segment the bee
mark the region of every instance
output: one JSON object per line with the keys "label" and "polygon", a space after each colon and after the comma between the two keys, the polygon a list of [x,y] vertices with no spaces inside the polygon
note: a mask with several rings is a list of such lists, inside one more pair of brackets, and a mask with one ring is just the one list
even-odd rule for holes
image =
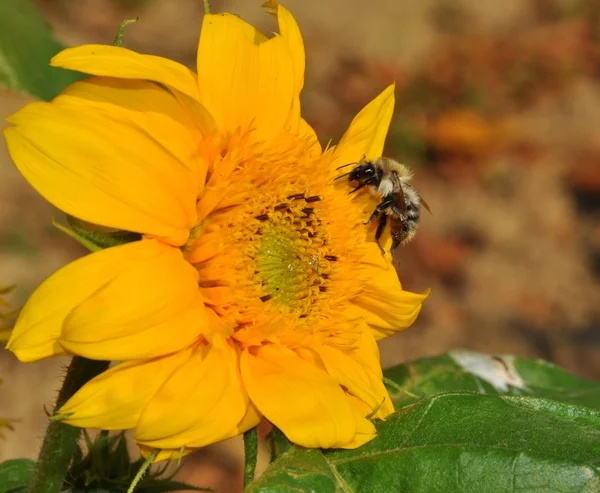
{"label": "bee", "polygon": [[349,192],[354,193],[365,187],[375,196],[381,200],[365,224],[368,225],[379,219],[375,235],[375,239],[383,255],[384,251],[378,241],[389,223],[392,240],[392,250],[414,238],[419,224],[421,205],[430,212],[429,206],[409,183],[413,176],[409,168],[390,158],[380,157],[373,159],[368,159],[364,157],[358,162],[345,165],[338,168],[339,169],[349,166],[356,165],[351,171],[335,178],[337,179],[348,176],[348,182],[355,182],[359,184]]}

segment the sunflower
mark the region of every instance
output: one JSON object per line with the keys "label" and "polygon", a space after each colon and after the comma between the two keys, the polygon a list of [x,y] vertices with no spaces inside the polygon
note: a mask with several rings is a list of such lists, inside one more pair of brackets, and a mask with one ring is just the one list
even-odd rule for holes
{"label": "sunflower", "polygon": [[284,432],[291,441],[306,447],[355,448],[376,436],[371,417],[383,419],[394,410],[384,386],[376,341],[413,324],[427,295],[404,292],[389,258],[381,255],[371,228],[363,224],[377,202],[367,194],[350,195],[348,181],[334,180],[341,165],[381,155],[394,104],[394,86],[388,87],[358,114],[337,146],[322,150],[314,131],[301,116],[299,98],[304,76],[304,47],[298,26],[287,10],[273,1],[264,4],[278,19],[280,33],[269,38],[231,13],[204,16],[195,73],[172,61],[112,46],[89,45],[63,50],[50,63],[94,76],[68,87],[50,103],[32,103],[13,115],[5,135],[10,154],[24,177],[50,202],[67,213],[90,223],[141,234],[140,240],[94,252],[60,269],[35,291],[20,314],[8,346],[22,362],[66,354],[120,362],[85,385],[58,411],[66,424],[111,430],[135,428],[134,438],[144,453],[161,450],[156,460],[169,459],[253,428],[263,416]]}

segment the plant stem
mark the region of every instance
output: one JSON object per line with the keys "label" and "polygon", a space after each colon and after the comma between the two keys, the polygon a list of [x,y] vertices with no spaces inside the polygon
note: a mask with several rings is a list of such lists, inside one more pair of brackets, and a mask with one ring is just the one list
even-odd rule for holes
{"label": "plant stem", "polygon": [[258,454],[258,436],[257,429],[256,427],[244,433],[243,437],[244,439],[245,464],[244,469],[244,489],[254,480],[254,478]]}
{"label": "plant stem", "polygon": [[136,487],[143,477],[144,475],[149,469],[156,458],[160,450],[154,449],[149,455],[139,469],[131,483],[127,493],[133,493]]}
{"label": "plant stem", "polygon": [[[27,489],[27,493],[59,493],[63,488],[64,481],[70,462],[78,444],[81,429],[55,421],[51,421],[46,430],[40,453]],[[78,390],[88,381],[108,368],[109,362],[89,360],[81,357],[73,357],[66,374],[62,387],[59,392],[54,411],[55,412]]]}

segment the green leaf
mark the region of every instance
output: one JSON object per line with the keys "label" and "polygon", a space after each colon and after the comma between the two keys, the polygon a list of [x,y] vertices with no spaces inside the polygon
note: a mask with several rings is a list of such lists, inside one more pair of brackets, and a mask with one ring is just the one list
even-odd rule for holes
{"label": "green leaf", "polygon": [[518,491],[529,492],[584,493],[600,491],[600,413],[594,410],[534,397],[496,396],[467,393],[448,393],[429,397],[396,412],[385,421],[377,423],[378,437],[356,450],[337,450],[324,452],[295,447],[281,457],[246,490],[253,493],[304,491],[373,493],[388,492],[500,493]]}
{"label": "green leaf", "polygon": [[[175,481],[162,481],[160,482],[156,482],[147,487],[136,487],[133,493],[164,493],[186,491],[196,491],[213,492],[213,489],[193,486],[183,482]],[[62,493],[127,493],[127,486],[120,487],[118,486],[114,486],[109,489],[100,488],[100,489],[93,488],[93,489],[86,488],[82,489],[68,489],[63,491]]]}
{"label": "green leaf", "polygon": [[[95,489],[91,490],[87,489],[67,489],[62,492],[63,493],[115,493],[115,490],[99,489]],[[123,489],[123,493],[127,493],[124,491]]]}
{"label": "green leaf", "polygon": [[188,491],[199,491],[212,492],[216,491],[210,488],[194,486],[183,482],[171,480],[166,481],[155,481],[147,486],[143,486],[143,482],[136,488],[135,493],[157,493],[178,492],[183,490]]}
{"label": "green leaf", "polygon": [[16,91],[25,92],[44,100],[50,100],[69,84],[85,76],[80,73],[48,66],[50,59],[64,47],[52,38],[49,28],[37,9],[30,0],[0,0],[0,84]]}
{"label": "green leaf", "polygon": [[271,454],[271,463],[284,453],[290,450],[292,444],[282,432],[278,428],[274,427],[269,433],[266,437],[266,443],[269,450]]}
{"label": "green leaf", "polygon": [[600,410],[600,384],[575,376],[552,364],[541,360],[532,360],[510,356],[492,356],[465,350],[454,350],[445,355],[422,359],[385,370],[386,385],[396,408],[412,404],[421,398],[448,391],[471,391],[492,395],[526,395],[542,397]]}
{"label": "green leaf", "polygon": [[313,491],[321,493],[346,492],[352,491],[344,488],[344,482],[337,475],[333,467],[326,456],[319,449],[306,449],[294,447],[284,454],[270,466],[267,471],[246,489],[246,493],[276,493]]}
{"label": "green leaf", "polygon": [[27,459],[14,459],[0,463],[0,493],[7,493],[25,487],[28,483],[34,467],[34,461]]}

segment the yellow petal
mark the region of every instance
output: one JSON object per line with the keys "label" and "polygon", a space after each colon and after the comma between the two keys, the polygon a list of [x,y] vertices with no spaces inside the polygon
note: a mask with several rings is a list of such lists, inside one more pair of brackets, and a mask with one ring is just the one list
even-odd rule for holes
{"label": "yellow petal", "polygon": [[304,83],[305,63],[305,53],[304,46],[300,30],[292,14],[284,7],[274,0],[269,0],[262,5],[269,10],[278,20],[279,30],[280,35],[285,41],[288,46],[291,57],[293,61],[295,85],[293,86],[298,95],[302,89]]}
{"label": "yellow petal", "polygon": [[[371,411],[376,410],[375,417],[383,418],[394,411],[389,395],[382,381],[380,364],[377,360],[373,369],[369,365],[373,360],[372,355],[369,355],[369,360],[364,360],[353,351],[344,351],[324,345],[315,347],[315,351],[319,354],[329,374],[341,385],[348,389],[349,393],[360,399],[368,405]],[[376,348],[374,337],[370,334],[364,334],[362,338],[370,338]]]}
{"label": "yellow petal", "polygon": [[[199,449],[196,447],[186,447],[157,449],[156,447],[149,446],[139,443],[137,443],[140,449],[141,454],[145,459],[153,452],[159,451],[153,461],[154,463],[167,460],[178,460],[185,456]],[[247,413],[231,434],[232,437],[241,434],[258,425],[261,417],[255,407],[250,403],[248,403]]]}
{"label": "yellow petal", "polygon": [[[375,427],[371,421],[365,419],[358,422],[356,432],[353,440],[344,445],[340,446],[340,448],[347,449],[353,449],[361,446],[368,442],[377,436]],[[357,398],[349,394],[345,396],[361,416],[364,415],[364,410],[365,404]]]}
{"label": "yellow petal", "polygon": [[383,372],[381,367],[380,354],[378,345],[372,334],[368,331],[364,331],[354,345],[352,351],[353,356],[359,361],[379,380],[383,380]]}
{"label": "yellow petal", "polygon": [[196,218],[195,207],[199,176],[203,174],[196,157],[198,136],[186,130],[186,115],[175,98],[154,84],[137,81],[115,81],[95,79],[74,84],[53,103],[32,103],[8,119],[16,126],[4,130],[9,152],[22,174],[45,198],[67,213],[93,223],[160,237],[176,245],[184,243]]}
{"label": "yellow petal", "polygon": [[348,446],[356,441],[358,430],[369,428],[374,432],[374,426],[359,413],[358,409],[351,403],[337,382],[324,371],[319,369],[299,357],[291,350],[282,346],[271,345],[262,347],[253,354],[248,350],[243,351],[241,358],[241,367],[243,380],[252,401],[263,415],[276,426],[293,442],[302,446],[327,448]]}
{"label": "yellow petal", "polygon": [[305,120],[301,118],[298,127],[297,134],[307,141],[307,146],[314,155],[318,156],[322,153],[322,149],[316,133],[312,126],[308,124]]}
{"label": "yellow petal", "polygon": [[379,349],[373,333],[367,330],[363,332],[352,351],[353,356],[362,366],[368,370],[368,374],[372,380],[374,388],[378,389],[379,402],[377,411],[374,415],[375,418],[384,419],[395,410],[392,400],[383,383],[383,373],[381,365]]}
{"label": "yellow petal", "polygon": [[108,115],[116,113],[123,122],[131,125],[150,135],[165,148],[179,164],[193,172],[195,178],[206,175],[206,170],[198,168],[202,163],[198,157],[199,148],[203,146],[205,140],[210,139],[217,129],[216,123],[208,111],[197,101],[177,91],[168,92],[152,82],[136,80],[122,80],[106,77],[92,77],[83,81],[72,84],[53,100],[53,104],[78,108],[84,111],[95,111]]}
{"label": "yellow petal", "polygon": [[379,259],[370,264],[368,268],[367,280],[362,283],[361,290],[357,296],[350,300],[351,302],[345,313],[348,318],[361,318],[365,320],[376,339],[382,339],[408,327],[415,321],[421,309],[423,301],[428,297],[430,290],[428,289],[421,294],[414,293],[403,290],[394,267],[384,262],[379,255]]}
{"label": "yellow petal", "polygon": [[287,125],[291,124],[288,120],[297,92],[299,84],[296,73],[300,68],[291,51],[289,41],[281,35],[268,39],[254,28],[236,16],[228,13],[205,15],[202,27],[197,60],[200,101],[212,114],[223,132],[232,132],[240,127],[244,130],[254,128],[257,139],[266,139],[282,130]]}
{"label": "yellow petal", "polygon": [[234,348],[227,344],[217,346],[198,346],[190,359],[176,371],[171,376],[154,396],[142,413],[134,437],[135,441],[145,446],[163,449],[176,449],[182,447],[201,447],[240,434],[239,425],[245,416],[248,408],[248,397],[242,385],[238,364],[238,356]]}
{"label": "yellow petal", "polygon": [[89,427],[109,430],[133,428],[138,422],[141,412],[153,396],[175,370],[191,357],[191,350],[185,350],[165,357],[146,361],[134,361],[120,364],[99,375],[87,383],[69,399],[65,405],[56,412],[60,414],[73,414],[62,421],[71,425],[81,427]]}
{"label": "yellow petal", "polygon": [[382,157],[384,145],[394,108],[394,91],[395,87],[393,83],[363,108],[353,120],[339,143],[333,151],[332,168],[334,169],[342,165],[357,162],[364,156],[368,158]]}
{"label": "yellow petal", "polygon": [[[203,317],[190,326],[173,326],[157,338],[153,327],[149,324],[162,322],[163,318],[186,308],[191,298],[198,295],[194,269],[184,261],[179,250],[151,240],[144,240],[99,251],[77,260],[57,271],[34,292],[19,315],[7,347],[22,361],[33,361],[65,352],[59,341],[71,350],[96,359],[118,359],[128,357],[132,359],[150,354],[163,354],[181,347],[195,337]],[[64,339],[66,329],[84,342]],[[188,309],[185,315],[174,317],[174,322],[191,317]],[[121,339],[108,339],[105,334],[115,338],[121,335]],[[121,296],[112,299],[107,294]],[[90,329],[99,332],[88,333]],[[141,274],[134,278],[133,273]],[[135,324],[128,326],[133,320]]]}
{"label": "yellow petal", "polygon": [[198,88],[196,75],[186,67],[171,60],[156,56],[140,54],[125,48],[106,45],[97,45],[91,44],[66,49],[52,58],[50,65],[82,72],[93,75],[113,77],[127,79],[136,79],[153,81],[175,89],[197,100],[198,96]]}
{"label": "yellow petal", "polygon": [[[144,359],[165,355],[186,347],[207,331],[209,319],[198,288],[198,274],[191,264],[185,261],[180,250],[160,244],[151,240],[145,240],[141,243],[154,243],[155,255],[151,258],[131,263],[125,268],[117,264],[107,265],[105,270],[112,269],[112,278],[99,285],[94,293],[74,306],[64,321],[60,342],[69,352],[93,359],[114,360]],[[69,282],[68,278],[62,280],[63,286]],[[80,276],[82,272],[77,272],[74,276]]]}
{"label": "yellow petal", "polygon": [[148,447],[138,444],[140,450],[141,456],[147,459],[151,453],[158,451],[157,455],[154,458],[153,463],[169,460],[167,461],[179,461],[181,458],[194,452],[197,449],[189,448],[167,449],[160,450],[153,447]]}
{"label": "yellow petal", "polygon": [[304,82],[305,64],[305,53],[304,46],[300,30],[292,14],[275,0],[270,0],[262,5],[270,11],[278,20],[280,35],[287,44],[292,58],[294,71],[294,89],[295,95],[291,111],[285,126],[292,132],[302,136],[306,136],[311,145],[318,146],[320,151],[320,145],[312,128],[300,116],[300,93],[303,87]]}

